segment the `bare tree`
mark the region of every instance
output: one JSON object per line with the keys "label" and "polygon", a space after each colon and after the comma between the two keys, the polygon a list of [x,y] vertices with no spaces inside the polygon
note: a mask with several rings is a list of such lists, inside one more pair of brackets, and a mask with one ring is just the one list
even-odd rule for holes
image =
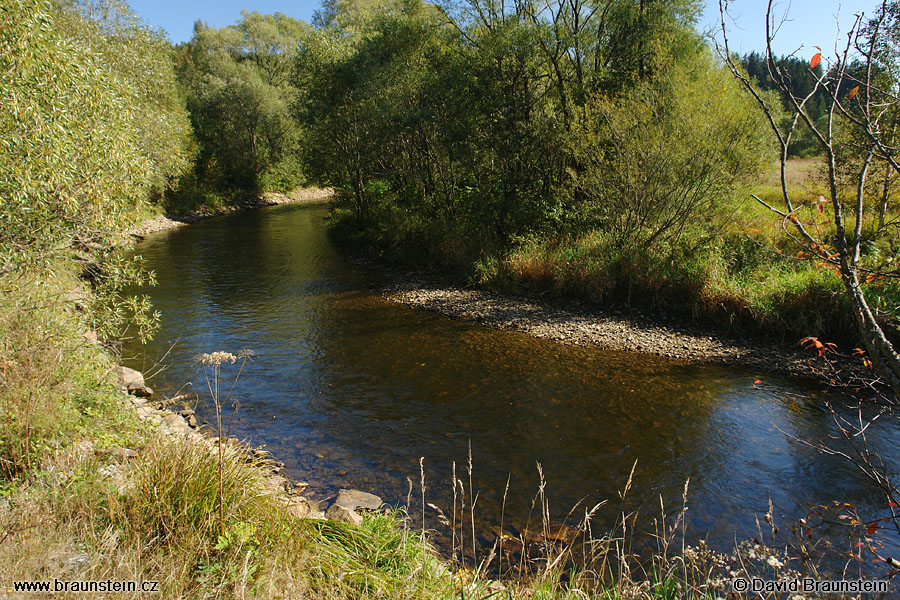
{"label": "bare tree", "polygon": [[[864,265],[861,261],[865,207],[867,199],[867,179],[876,166],[900,173],[898,150],[883,124],[900,108],[900,98],[876,76],[885,70],[880,62],[883,48],[891,43],[886,25],[889,13],[889,3],[885,0],[872,20],[866,21],[862,12],[856,15],[842,48],[836,44],[833,57],[825,59],[821,50],[811,58],[811,70],[821,62],[824,67],[812,90],[802,98],[794,93],[789,75],[780,67],[771,45],[780,24],[773,16],[773,0],[769,0],[766,16],[766,41],[765,58],[768,74],[786,105],[788,119],[781,119],[783,108],[774,104],[740,68],[729,48],[726,21],[728,0],[720,0],[721,39],[715,42],[720,55],[733,74],[755,99],[766,116],[780,148],[781,206],[773,206],[753,195],[756,200],[781,217],[784,231],[811,256],[835,268],[842,280],[865,348],[873,364],[896,395],[900,397],[900,356],[884,332],[876,311],[870,308],[860,282],[877,277],[898,277],[898,271],[885,269],[880,265]],[[789,146],[799,126],[805,126],[811,131],[824,157],[827,170],[827,191],[822,198],[830,202],[834,215],[831,227],[814,231],[803,222],[801,211],[814,205],[792,197],[786,181],[786,167]],[[852,186],[855,191],[847,197],[841,194],[839,171],[842,147],[850,148],[855,157]],[[827,110],[825,117],[818,122],[811,118],[806,106],[816,94],[825,94]],[[834,249],[826,242],[833,239]]]}

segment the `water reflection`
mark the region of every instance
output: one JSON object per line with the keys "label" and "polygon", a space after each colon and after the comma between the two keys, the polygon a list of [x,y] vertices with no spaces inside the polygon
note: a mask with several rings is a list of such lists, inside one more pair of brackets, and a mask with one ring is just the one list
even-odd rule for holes
{"label": "water reflection", "polygon": [[[259,355],[245,370],[235,390],[243,405],[236,433],[274,450],[293,477],[310,480],[312,492],[324,499],[342,485],[375,491],[394,504],[407,499],[408,478],[418,482],[418,459],[425,456],[430,500],[449,505],[452,461],[463,467],[471,444],[480,512],[486,524],[498,521],[505,482],[511,477],[506,512],[513,521],[527,518],[538,481],[536,462],[542,465],[555,518],[563,518],[576,503],[615,498],[637,460],[631,506],[655,515],[661,496],[676,504],[689,477],[692,532],[723,548],[756,531],[756,516],[766,511],[771,497],[781,522],[807,514],[808,504],[838,499],[869,507],[882,503],[863,476],[841,459],[824,456],[796,440],[823,440],[835,431],[817,398],[798,399],[797,393],[822,396],[822,391],[775,375],[741,369],[695,365],[644,355],[565,346],[513,332],[498,331],[386,302],[367,289],[367,278],[337,253],[324,232],[324,207],[294,206],[237,215],[154,236],[139,247],[149,266],[158,272],[159,286],[148,291],[162,314],[162,329],[150,346],[131,348],[136,369],[152,363],[178,341],[167,360],[169,368],[152,383],[160,392],[172,392],[190,382],[201,392],[205,384],[191,360],[197,352],[251,348]],[[897,425],[888,421],[878,427],[879,450],[896,460]],[[618,504],[597,516],[601,525],[617,517]],[[197,415],[209,418],[210,408],[201,403]]]}

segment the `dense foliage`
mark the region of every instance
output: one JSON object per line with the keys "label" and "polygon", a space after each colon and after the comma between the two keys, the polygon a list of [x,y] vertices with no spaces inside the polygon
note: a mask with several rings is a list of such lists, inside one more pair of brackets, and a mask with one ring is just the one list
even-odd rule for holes
{"label": "dense foliage", "polygon": [[24,264],[50,261],[74,243],[103,244],[132,218],[135,207],[146,200],[152,188],[160,195],[187,164],[186,142],[189,134],[185,113],[174,91],[170,50],[160,35],[141,26],[124,6],[115,3],[50,5],[38,0],[13,0],[0,6],[0,103],[0,136],[4,158],[0,162],[0,261],[6,271]]}
{"label": "dense foliage", "polygon": [[643,252],[656,245],[701,244],[723,225],[715,216],[731,209],[734,186],[766,166],[770,153],[761,116],[750,109],[749,100],[714,59],[693,27],[698,5],[678,0],[642,3],[616,0],[597,2],[503,3],[481,0],[439,7],[411,0],[390,3],[330,2],[316,17],[317,28],[302,38],[296,71],[300,113],[306,134],[305,157],[308,176],[341,188],[352,201],[354,219],[338,221],[337,229],[393,253],[422,258],[423,253],[470,272],[517,246],[523,238],[537,238],[549,243],[597,232],[616,246]]}
{"label": "dense foliage", "polygon": [[294,189],[302,180],[299,164],[300,130],[289,108],[297,94],[289,78],[298,40],[307,26],[303,23],[282,14],[262,15],[256,12],[244,12],[242,20],[235,25],[215,30],[198,21],[192,41],[179,49],[179,79],[185,90],[189,110],[199,146],[193,179],[182,190],[183,200],[198,201],[197,194],[204,192],[225,196],[274,190],[281,191]]}

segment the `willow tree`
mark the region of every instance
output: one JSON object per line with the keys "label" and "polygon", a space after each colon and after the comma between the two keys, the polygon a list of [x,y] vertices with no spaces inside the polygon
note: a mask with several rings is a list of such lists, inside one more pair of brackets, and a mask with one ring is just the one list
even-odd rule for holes
{"label": "willow tree", "polygon": [[121,82],[120,90],[132,112],[130,126],[136,136],[142,152],[151,162],[151,194],[157,202],[178,185],[179,179],[192,166],[192,132],[184,100],[178,88],[173,61],[173,49],[163,31],[146,25],[123,0],[57,0],[57,29],[68,39],[89,49],[106,71]]}
{"label": "willow tree", "polygon": [[130,220],[133,207],[146,198],[154,171],[152,160],[133,125],[139,108],[129,102],[133,92],[125,82],[106,69],[100,57],[82,42],[61,33],[49,5],[38,0],[14,0],[0,5],[0,141],[0,264],[5,272],[24,266],[47,263],[61,255],[77,240],[90,240],[101,245],[113,237]]}

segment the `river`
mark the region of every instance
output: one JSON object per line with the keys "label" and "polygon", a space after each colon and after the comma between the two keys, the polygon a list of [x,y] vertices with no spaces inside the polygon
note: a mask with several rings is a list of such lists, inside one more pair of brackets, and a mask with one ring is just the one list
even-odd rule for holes
{"label": "river", "polygon": [[[611,524],[623,506],[617,497],[637,461],[626,509],[639,509],[649,520],[659,513],[660,495],[671,509],[679,507],[685,482],[689,478],[689,538],[705,537],[713,547],[730,548],[736,538],[752,538],[771,498],[776,520],[786,530],[813,505],[837,500],[856,504],[864,514],[882,516],[884,502],[860,472],[841,458],[823,455],[802,442],[826,440],[837,430],[821,404],[829,393],[811,383],[757,370],[685,363],[647,355],[564,345],[514,332],[491,329],[385,301],[372,288],[373,276],[345,258],[327,236],[324,205],[293,205],[241,213],[150,236],[137,249],[158,278],[158,286],[144,290],[161,313],[161,329],[150,344],[129,343],[126,364],[147,371],[160,359],[167,368],[149,382],[159,394],[199,393],[198,418],[214,421],[202,369],[193,362],[197,353],[249,348],[257,355],[244,369],[233,394],[241,406],[231,434],[264,445],[285,463],[286,474],[309,483],[311,496],[325,500],[343,486],[376,492],[391,504],[405,504],[411,479],[419,495],[419,458],[424,457],[428,501],[450,510],[452,461],[457,462],[457,477],[469,483],[464,469],[471,443],[477,518],[485,530],[498,523],[507,479],[506,522],[523,527],[538,485],[537,462],[542,466],[552,518],[562,521],[573,507],[611,500],[595,517],[595,530]],[[870,434],[871,445],[896,465],[900,454],[897,422],[886,421]],[[432,512],[427,526],[439,527]]]}

